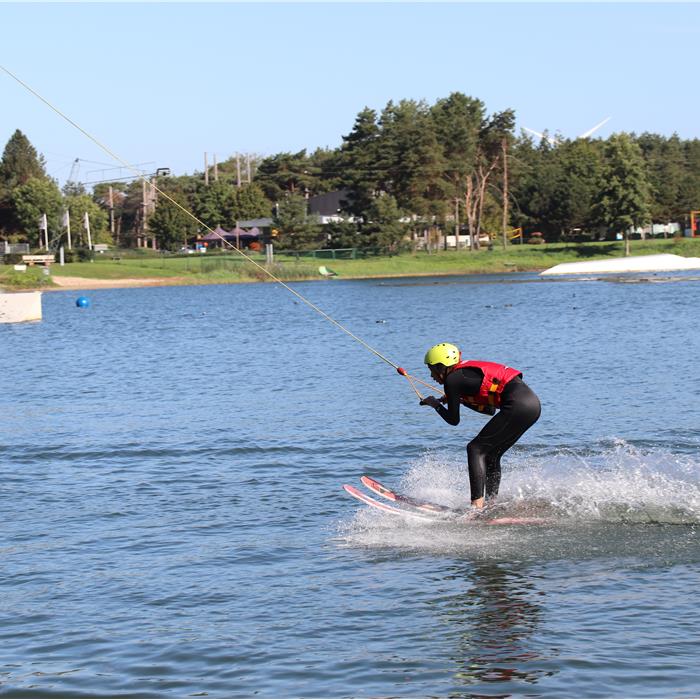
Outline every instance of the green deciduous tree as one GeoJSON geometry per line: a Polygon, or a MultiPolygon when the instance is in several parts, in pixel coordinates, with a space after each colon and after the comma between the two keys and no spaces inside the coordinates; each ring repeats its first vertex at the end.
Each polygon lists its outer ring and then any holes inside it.
{"type": "Polygon", "coordinates": [[[686,174],[684,153],[681,140],[675,134],[669,138],[654,134],[644,133],[637,140],[645,162],[651,197],[650,202],[650,214],[653,221],[663,223],[682,220],[687,212],[682,205],[682,191],[686,174]]]}
{"type": "MultiPolygon", "coordinates": [[[[221,180],[208,183],[198,182],[192,198],[192,206],[194,215],[207,226],[213,229],[219,226],[226,228],[231,228],[235,222],[234,201],[236,186],[230,183],[221,180]]],[[[184,194],[181,189],[179,194],[184,194]]]]}
{"type": "Polygon", "coordinates": [[[503,142],[510,140],[514,126],[515,116],[513,110],[506,110],[494,114],[481,125],[474,168],[467,182],[465,197],[465,208],[472,249],[478,249],[487,198],[487,189],[499,166],[503,167],[503,142]]]}
{"type": "Polygon", "coordinates": [[[600,142],[587,139],[578,139],[563,142],[552,151],[553,186],[548,216],[549,230],[556,230],[563,239],[570,237],[576,230],[589,230],[594,227],[594,221],[591,215],[599,190],[603,165],[603,150],[600,142]]]}
{"type": "Polygon", "coordinates": [[[599,193],[604,159],[603,153],[604,147],[603,141],[590,139],[560,140],[555,147],[545,138],[535,145],[529,136],[524,136],[514,142],[512,164],[512,194],[513,210],[512,219],[515,224],[531,231],[541,231],[547,241],[563,240],[577,233],[576,229],[590,232],[600,223],[592,213],[599,193]]]}
{"type": "MultiPolygon", "coordinates": [[[[114,189],[120,192],[116,214],[119,234],[119,243],[126,245],[134,245],[143,210],[142,197],[142,183],[139,179],[128,183],[113,183],[114,189]]],[[[104,199],[106,192],[96,187],[95,194],[99,192],[99,196],[104,199]]]]}
{"type": "Polygon", "coordinates": [[[700,139],[692,139],[684,143],[685,176],[680,189],[680,209],[685,213],[700,210],[700,139]]]}
{"type": "MultiPolygon", "coordinates": [[[[514,225],[530,230],[545,232],[540,223],[547,220],[553,186],[549,181],[552,177],[550,171],[548,152],[552,149],[544,138],[536,145],[530,136],[524,135],[516,140],[511,151],[510,165],[511,169],[511,220],[514,225]]],[[[548,241],[552,239],[551,235],[547,237],[548,241]]]]}
{"type": "Polygon", "coordinates": [[[602,186],[597,198],[596,210],[599,221],[605,226],[609,233],[623,233],[625,241],[625,254],[629,256],[629,238],[628,233],[630,228],[641,226],[649,222],[650,210],[650,196],[644,161],[640,148],[630,135],[622,133],[612,136],[607,142],[605,152],[606,160],[602,176],[602,186]]]}
{"type": "Polygon", "coordinates": [[[57,236],[61,229],[61,223],[63,208],[63,200],[59,188],[53,181],[48,179],[31,178],[24,183],[14,188],[12,194],[12,202],[18,223],[32,246],[38,246],[40,242],[39,220],[42,215],[46,213],[50,238],[57,236]]]}
{"type": "Polygon", "coordinates": [[[271,213],[271,207],[270,203],[265,196],[260,186],[255,183],[242,185],[240,188],[235,188],[233,194],[232,207],[233,221],[237,221],[255,219],[265,217],[269,217],[271,213]]]}
{"type": "MultiPolygon", "coordinates": [[[[63,205],[69,211],[71,230],[71,241],[74,246],[87,246],[87,231],[84,225],[85,213],[88,215],[90,227],[90,236],[92,244],[100,243],[113,244],[109,228],[108,212],[103,208],[90,196],[86,194],[65,197],[63,205]]],[[[62,226],[60,236],[60,243],[65,244],[67,240],[67,230],[62,226]]]]}
{"type": "MultiPolygon", "coordinates": [[[[178,206],[166,198],[159,196],[154,214],[148,220],[148,228],[155,233],[157,243],[159,248],[174,251],[187,244],[188,238],[193,237],[197,232],[197,224],[191,217],[178,206]]],[[[182,207],[187,208],[188,204],[184,195],[180,192],[168,192],[169,196],[182,207]]]]}
{"type": "Polygon", "coordinates": [[[127,199],[128,185],[123,182],[116,181],[109,183],[100,183],[95,186],[93,190],[93,198],[107,213],[109,222],[109,211],[111,203],[114,225],[114,230],[113,243],[118,246],[122,245],[124,241],[125,221],[127,214],[127,199]]]}

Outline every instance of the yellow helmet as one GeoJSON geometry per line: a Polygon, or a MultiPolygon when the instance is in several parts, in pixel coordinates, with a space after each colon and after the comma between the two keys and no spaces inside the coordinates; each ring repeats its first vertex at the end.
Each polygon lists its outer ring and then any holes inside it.
{"type": "Polygon", "coordinates": [[[424,363],[427,365],[441,364],[447,367],[455,365],[460,361],[461,354],[459,350],[455,345],[448,343],[440,343],[430,348],[425,354],[424,363]]]}

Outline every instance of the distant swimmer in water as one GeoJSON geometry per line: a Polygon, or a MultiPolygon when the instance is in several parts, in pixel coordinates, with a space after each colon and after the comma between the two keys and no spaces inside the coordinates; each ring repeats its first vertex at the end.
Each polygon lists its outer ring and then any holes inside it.
{"type": "Polygon", "coordinates": [[[521,372],[505,365],[483,361],[461,361],[461,351],[454,344],[440,343],[427,350],[424,361],[429,368],[433,379],[444,386],[445,396],[439,399],[431,395],[421,400],[419,404],[432,406],[448,424],[457,426],[460,421],[460,404],[493,417],[467,446],[468,463],[472,506],[483,509],[485,500],[493,499],[498,493],[501,477],[501,458],[540,417],[541,407],[538,397],[523,381],[521,372]]]}

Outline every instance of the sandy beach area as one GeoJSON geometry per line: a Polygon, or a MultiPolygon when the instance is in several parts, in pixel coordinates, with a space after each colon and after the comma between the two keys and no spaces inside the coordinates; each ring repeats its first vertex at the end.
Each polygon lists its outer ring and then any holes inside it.
{"type": "Polygon", "coordinates": [[[143,278],[99,279],[63,276],[56,276],[51,278],[57,287],[43,288],[40,291],[84,290],[113,288],[144,287],[149,286],[172,286],[176,285],[187,284],[185,278],[181,277],[143,278]]]}

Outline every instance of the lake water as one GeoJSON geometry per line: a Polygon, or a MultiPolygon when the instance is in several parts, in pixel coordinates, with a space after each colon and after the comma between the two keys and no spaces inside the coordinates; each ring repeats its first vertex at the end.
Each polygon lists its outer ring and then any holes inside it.
{"type": "Polygon", "coordinates": [[[665,281],[541,281],[534,275],[302,282],[293,287],[392,361],[427,380],[422,355],[436,341],[456,342],[468,356],[517,366],[542,400],[542,418],[504,458],[503,503],[557,512],[548,525],[489,527],[422,522],[389,516],[350,499],[340,488],[367,473],[406,492],[457,506],[469,502],[465,446],[484,421],[469,410],[456,428],[419,403],[404,377],[276,284],[88,291],[90,308],[76,308],[77,292],[46,293],[42,323],[0,326],[3,361],[0,448],[0,697],[223,697],[698,697],[700,628],[700,455],[699,282],[691,277],[665,281]]]}

